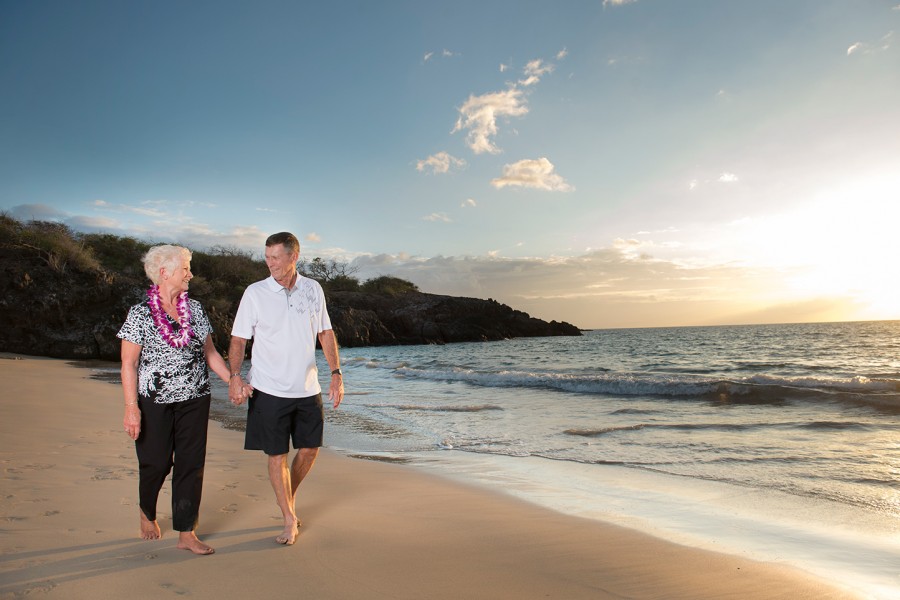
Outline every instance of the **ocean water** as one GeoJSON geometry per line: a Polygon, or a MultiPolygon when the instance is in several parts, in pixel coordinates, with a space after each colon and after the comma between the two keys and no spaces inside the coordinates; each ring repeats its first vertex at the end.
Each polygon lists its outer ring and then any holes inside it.
{"type": "MultiPolygon", "coordinates": [[[[537,338],[466,344],[342,349],[347,396],[339,410],[327,410],[326,445],[342,453],[377,460],[396,461],[508,493],[567,513],[629,526],[684,544],[794,565],[876,598],[900,598],[900,321],[883,322],[597,330],[578,338],[537,338]]],[[[229,406],[224,386],[214,390],[217,417],[239,425],[243,409],[229,406]]]]}

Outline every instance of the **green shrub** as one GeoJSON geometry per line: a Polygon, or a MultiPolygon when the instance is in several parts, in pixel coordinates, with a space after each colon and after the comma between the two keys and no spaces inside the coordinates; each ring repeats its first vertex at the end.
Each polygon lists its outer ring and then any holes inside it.
{"type": "Polygon", "coordinates": [[[389,276],[381,276],[367,280],[360,288],[364,292],[395,296],[419,291],[417,286],[411,282],[400,278],[389,276]]]}

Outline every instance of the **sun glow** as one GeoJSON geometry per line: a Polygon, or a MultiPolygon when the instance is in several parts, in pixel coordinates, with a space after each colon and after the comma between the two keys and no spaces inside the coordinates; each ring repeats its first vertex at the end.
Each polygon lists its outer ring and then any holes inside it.
{"type": "Polygon", "coordinates": [[[722,246],[743,264],[774,269],[781,273],[788,293],[796,300],[829,297],[844,300],[856,307],[855,314],[842,315],[848,319],[900,319],[900,280],[897,276],[900,257],[900,174],[867,176],[820,192],[809,201],[787,212],[735,222],[724,235],[722,246]]]}

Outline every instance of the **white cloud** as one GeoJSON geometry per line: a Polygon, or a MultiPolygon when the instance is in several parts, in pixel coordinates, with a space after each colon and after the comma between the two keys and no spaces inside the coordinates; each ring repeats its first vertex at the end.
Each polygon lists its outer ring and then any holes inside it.
{"type": "Polygon", "coordinates": [[[499,70],[501,73],[504,72],[509,69],[509,65],[501,63],[499,66],[499,70]]]}
{"type": "Polygon", "coordinates": [[[517,117],[525,115],[528,111],[522,90],[511,88],[504,91],[489,93],[479,96],[471,95],[459,110],[460,115],[454,128],[451,133],[464,130],[468,130],[466,137],[466,143],[474,153],[480,154],[485,152],[495,154],[500,151],[490,139],[498,134],[497,119],[503,117],[517,117]]]}
{"type": "Polygon", "coordinates": [[[857,42],[853,44],[847,49],[847,56],[851,55],[856,52],[864,49],[864,44],[860,42],[857,42]]]}
{"type": "Polygon", "coordinates": [[[448,223],[452,222],[450,218],[444,213],[432,213],[432,214],[422,217],[423,220],[434,222],[439,222],[437,221],[448,223]]]}
{"type": "Polygon", "coordinates": [[[538,83],[543,75],[550,73],[554,70],[555,66],[549,63],[545,63],[540,59],[535,59],[526,64],[524,71],[525,79],[519,80],[519,84],[523,86],[530,86],[538,83]]]}
{"type": "Polygon", "coordinates": [[[261,212],[275,213],[279,212],[277,210],[263,207],[255,207],[255,210],[261,212]]]}
{"type": "Polygon", "coordinates": [[[434,53],[435,52],[428,52],[424,55],[423,60],[423,62],[427,62],[433,57],[434,53]]]}
{"type": "Polygon", "coordinates": [[[727,172],[723,172],[718,179],[719,182],[728,183],[734,183],[739,181],[739,178],[733,173],[727,172]]]}
{"type": "Polygon", "coordinates": [[[453,167],[458,168],[463,168],[466,164],[465,160],[454,157],[443,151],[430,156],[426,159],[417,161],[416,169],[421,172],[425,171],[427,168],[431,168],[433,174],[446,173],[453,167]]]}
{"type": "Polygon", "coordinates": [[[445,57],[452,57],[456,55],[456,53],[446,49],[445,48],[442,52],[442,56],[445,57]]]}
{"type": "Polygon", "coordinates": [[[561,60],[568,56],[568,52],[567,48],[564,48],[558,52],[556,56],[556,60],[561,60]]]}
{"type": "Polygon", "coordinates": [[[547,190],[552,191],[571,191],[575,189],[559,175],[554,172],[555,167],[547,158],[543,157],[538,159],[525,159],[512,164],[504,165],[502,176],[491,181],[492,185],[499,189],[508,186],[514,186],[547,190]]]}
{"type": "Polygon", "coordinates": [[[321,237],[315,232],[310,232],[305,236],[305,240],[311,243],[317,243],[321,242],[321,237]]]}
{"type": "Polygon", "coordinates": [[[471,198],[467,198],[460,206],[464,208],[469,207],[476,207],[477,205],[475,200],[471,198]]]}
{"type": "Polygon", "coordinates": [[[635,2],[638,0],[603,0],[603,7],[610,6],[619,6],[635,2]]]}

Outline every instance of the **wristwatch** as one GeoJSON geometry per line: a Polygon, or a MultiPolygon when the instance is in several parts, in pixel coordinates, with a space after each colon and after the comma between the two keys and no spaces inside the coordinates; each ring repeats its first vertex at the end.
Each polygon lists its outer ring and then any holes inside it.
{"type": "Polygon", "coordinates": [[[333,370],[332,369],[331,374],[332,376],[337,375],[341,375],[342,377],[342,372],[340,368],[338,368],[333,370]]]}

